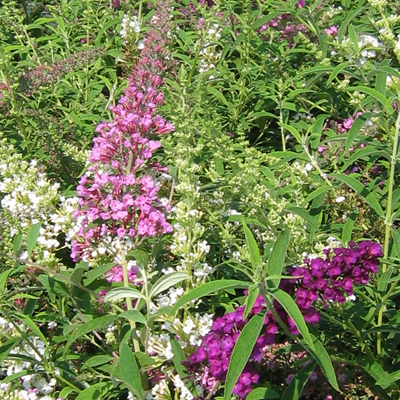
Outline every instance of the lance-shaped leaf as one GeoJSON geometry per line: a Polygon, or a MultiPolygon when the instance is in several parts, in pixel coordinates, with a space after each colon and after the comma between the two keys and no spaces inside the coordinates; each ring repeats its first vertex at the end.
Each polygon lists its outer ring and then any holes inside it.
{"type": "Polygon", "coordinates": [[[31,226],[31,227],[28,232],[27,237],[27,247],[28,257],[31,258],[31,256],[33,249],[36,244],[39,234],[39,233],[42,223],[40,222],[31,226]]]}
{"type": "Polygon", "coordinates": [[[322,344],[317,338],[313,336],[314,349],[307,349],[320,366],[324,374],[328,381],[335,390],[339,391],[338,385],[334,368],[333,368],[331,360],[329,355],[326,350],[322,344]]]}
{"type": "Polygon", "coordinates": [[[151,300],[153,298],[163,291],[168,289],[178,283],[185,280],[189,279],[190,277],[187,273],[181,272],[173,272],[175,273],[168,274],[161,277],[153,286],[150,291],[150,292],[149,296],[151,300]]]}
{"type": "Polygon", "coordinates": [[[122,377],[124,382],[137,398],[142,399],[144,398],[141,379],[140,371],[134,354],[131,349],[127,344],[123,343],[120,348],[120,368],[122,377]]]}
{"type": "Polygon", "coordinates": [[[242,330],[233,349],[227,372],[224,393],[224,400],[229,400],[231,397],[233,389],[239,377],[247,363],[264,323],[265,314],[261,313],[252,317],[242,330]]]}
{"type": "Polygon", "coordinates": [[[313,341],[303,316],[299,308],[290,295],[284,291],[280,289],[272,289],[274,290],[267,292],[278,301],[285,310],[290,317],[294,322],[298,330],[303,337],[309,347],[314,350],[314,346],[313,341]]]}
{"type": "Polygon", "coordinates": [[[115,288],[113,289],[105,295],[104,299],[106,302],[109,301],[116,301],[121,299],[132,298],[140,298],[145,299],[145,296],[138,289],[131,287],[118,287],[120,288],[115,288]]]}
{"type": "Polygon", "coordinates": [[[335,178],[341,181],[358,193],[371,207],[381,218],[384,218],[384,213],[378,201],[375,197],[362,183],[351,177],[343,174],[331,173],[330,175],[335,178]]]}
{"type": "Polygon", "coordinates": [[[205,283],[200,286],[195,288],[191,290],[179,299],[169,313],[173,314],[181,307],[186,304],[194,300],[196,300],[207,295],[221,290],[235,288],[244,289],[248,287],[250,283],[236,280],[219,280],[205,283]]]}
{"type": "Polygon", "coordinates": [[[284,392],[281,400],[298,400],[311,374],[314,370],[317,362],[310,362],[304,367],[294,376],[289,385],[284,392]]]}
{"type": "Polygon", "coordinates": [[[260,264],[260,252],[256,241],[251,231],[248,227],[246,223],[243,220],[243,227],[246,239],[246,243],[249,251],[250,259],[251,264],[254,269],[258,267],[260,264]]]}
{"type": "Polygon", "coordinates": [[[111,323],[119,317],[116,315],[104,315],[106,316],[99,317],[92,320],[85,324],[81,325],[70,335],[66,344],[63,352],[63,356],[66,357],[69,348],[74,341],[86,334],[90,333],[111,323]]]}
{"type": "MultiPolygon", "coordinates": [[[[279,276],[282,274],[286,253],[290,238],[290,229],[286,229],[282,232],[281,232],[276,241],[269,257],[266,269],[266,276],[275,275],[279,276]]],[[[277,278],[270,281],[273,288],[274,287],[278,287],[280,282],[280,278],[277,278]]]]}

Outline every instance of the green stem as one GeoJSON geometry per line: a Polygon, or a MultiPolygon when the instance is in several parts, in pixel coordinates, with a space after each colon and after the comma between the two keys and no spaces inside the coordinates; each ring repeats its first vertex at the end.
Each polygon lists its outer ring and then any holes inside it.
{"type": "MultiPolygon", "coordinates": [[[[395,132],[390,165],[390,172],[388,188],[388,196],[386,208],[386,214],[384,223],[385,225],[385,233],[383,257],[387,260],[389,253],[389,247],[391,235],[392,222],[393,195],[395,183],[395,171],[398,158],[399,135],[400,129],[400,113],[399,111],[396,121],[395,128],[395,132]]],[[[379,357],[382,353],[382,336],[381,332],[378,332],[377,337],[377,353],[379,357]]],[[[384,305],[382,300],[381,306],[378,313],[378,318],[377,325],[378,327],[382,326],[383,319],[384,305]]],[[[381,273],[384,274],[387,269],[387,264],[383,263],[381,273]]]]}
{"type": "MultiPolygon", "coordinates": [[[[127,261],[125,258],[125,254],[123,254],[123,259],[121,263],[121,264],[123,271],[123,283],[125,288],[129,288],[129,281],[128,276],[127,261]]],[[[135,339],[133,339],[135,352],[139,352],[140,350],[140,345],[136,337],[136,324],[134,321],[130,320],[129,320],[132,333],[133,331],[134,338],[135,339]]],[[[133,310],[132,302],[131,298],[126,298],[126,302],[127,310],[133,310]]]]}
{"type": "Polygon", "coordinates": [[[354,325],[351,320],[347,320],[347,325],[350,329],[352,333],[356,336],[358,340],[361,345],[361,350],[366,352],[370,357],[374,359],[375,358],[374,355],[369,347],[362,339],[360,333],[354,325]]]}

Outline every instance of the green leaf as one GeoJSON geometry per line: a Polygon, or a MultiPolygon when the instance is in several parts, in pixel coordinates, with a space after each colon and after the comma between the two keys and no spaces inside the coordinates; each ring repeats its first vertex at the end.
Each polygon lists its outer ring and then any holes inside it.
{"type": "Polygon", "coordinates": [[[321,368],[324,374],[328,381],[335,390],[339,391],[339,389],[336,377],[335,371],[328,353],[322,344],[317,338],[313,336],[314,349],[307,349],[310,353],[317,362],[321,368]]]}
{"type": "Polygon", "coordinates": [[[66,357],[69,348],[74,341],[86,334],[90,333],[111,323],[115,321],[119,317],[116,315],[106,315],[94,319],[83,325],[79,325],[75,332],[70,335],[64,349],[63,353],[63,357],[66,357]]]}
{"type": "Polygon", "coordinates": [[[46,338],[43,334],[40,329],[33,320],[28,317],[30,316],[24,315],[25,314],[15,312],[14,314],[17,318],[21,319],[23,323],[29,327],[42,341],[47,346],[48,342],[46,338]]]}
{"type": "Polygon", "coordinates": [[[12,339],[5,342],[5,343],[1,345],[0,350],[0,364],[6,358],[11,350],[19,343],[19,339],[12,339]]]}
{"type": "Polygon", "coordinates": [[[329,77],[329,78],[326,84],[327,86],[335,79],[338,74],[342,72],[345,68],[349,66],[350,62],[346,61],[335,67],[335,68],[329,77]]]}
{"type": "MultiPolygon", "coordinates": [[[[356,359],[357,364],[359,364],[371,377],[375,379],[376,382],[380,382],[378,381],[384,382],[388,375],[385,370],[381,367],[379,363],[374,360],[373,358],[367,356],[363,356],[356,359]]],[[[390,384],[392,384],[393,389],[398,389],[397,385],[394,382],[390,384]]]]}
{"type": "Polygon", "coordinates": [[[304,207],[312,200],[322,194],[333,188],[329,186],[324,186],[318,188],[309,194],[305,199],[302,205],[304,207]]]}
{"type": "Polygon", "coordinates": [[[139,311],[135,310],[128,310],[119,314],[119,318],[123,318],[136,322],[140,323],[145,324],[147,323],[146,319],[139,311]]]}
{"type": "Polygon", "coordinates": [[[121,374],[123,379],[125,383],[128,387],[133,389],[132,393],[141,399],[145,398],[144,397],[143,392],[140,371],[136,359],[132,350],[128,345],[124,343],[120,348],[120,364],[121,374]]]}
{"type": "Polygon", "coordinates": [[[243,320],[245,320],[248,316],[253,307],[258,296],[260,291],[259,286],[256,282],[256,284],[251,284],[248,289],[248,294],[246,298],[245,305],[245,309],[243,315],[243,320]]]}
{"type": "Polygon", "coordinates": [[[367,120],[371,118],[374,114],[375,113],[364,113],[355,119],[349,131],[346,136],[346,140],[345,151],[348,152],[351,146],[359,131],[364,125],[367,120]]]}
{"type": "Polygon", "coordinates": [[[177,341],[176,339],[171,339],[171,344],[173,355],[174,353],[173,361],[175,368],[182,379],[187,375],[184,370],[182,363],[182,361],[184,361],[187,359],[183,350],[181,346],[177,341]]]}
{"type": "Polygon", "coordinates": [[[368,95],[374,99],[376,105],[382,104],[383,107],[388,111],[390,111],[391,106],[388,102],[388,98],[376,90],[369,87],[363,86],[356,86],[354,87],[349,87],[348,90],[351,91],[358,91],[364,93],[368,95]]]}
{"type": "Polygon", "coordinates": [[[85,286],[87,286],[99,277],[103,275],[107,272],[114,266],[117,264],[113,263],[109,263],[97,267],[89,271],[86,278],[83,282],[84,282],[85,286]]]}
{"type": "Polygon", "coordinates": [[[231,288],[235,288],[244,289],[248,287],[250,283],[236,280],[219,280],[205,283],[191,290],[179,299],[171,310],[169,314],[174,314],[179,308],[188,303],[194,300],[196,300],[209,294],[218,291],[231,288]]]}
{"type": "Polygon", "coordinates": [[[127,253],[127,258],[136,260],[138,268],[141,269],[146,268],[149,262],[149,255],[145,252],[141,250],[133,250],[127,253]]]}
{"type": "Polygon", "coordinates": [[[11,272],[13,272],[13,270],[11,269],[9,269],[2,272],[1,271],[0,278],[0,291],[3,292],[5,291],[8,278],[11,272]]]}
{"type": "Polygon", "coordinates": [[[109,384],[105,382],[94,383],[91,387],[85,389],[79,393],[75,400],[101,400],[106,392],[103,390],[109,386],[109,384]]]}
{"type": "Polygon", "coordinates": [[[66,387],[64,387],[59,394],[59,397],[63,399],[67,399],[70,394],[74,392],[76,392],[75,389],[68,386],[66,387]]]}
{"type": "Polygon", "coordinates": [[[111,363],[109,362],[114,358],[108,355],[98,355],[90,358],[84,362],[84,365],[91,368],[108,363],[111,363]]]}
{"type": "Polygon", "coordinates": [[[173,272],[173,273],[162,276],[153,286],[150,291],[149,298],[152,299],[160,293],[168,289],[178,283],[185,280],[190,279],[190,275],[186,273],[182,272],[173,272]]]}
{"type": "Polygon", "coordinates": [[[145,296],[138,289],[131,287],[117,287],[119,288],[114,288],[105,295],[104,300],[104,301],[108,302],[109,301],[115,301],[123,299],[132,298],[138,298],[145,299],[145,296]]]}
{"type": "Polygon", "coordinates": [[[215,88],[210,86],[207,86],[207,91],[213,95],[219,100],[223,103],[229,108],[229,104],[221,92],[215,88]]]}
{"type": "Polygon", "coordinates": [[[14,238],[13,245],[14,254],[17,258],[19,256],[20,248],[21,250],[22,233],[18,233],[14,238]]]}
{"type": "Polygon", "coordinates": [[[364,185],[355,179],[349,176],[343,174],[331,173],[330,175],[335,178],[341,181],[351,188],[361,196],[381,218],[384,218],[384,213],[378,201],[371,192],[368,191],[364,185]]]}
{"type": "Polygon", "coordinates": [[[351,213],[348,217],[345,224],[344,225],[342,235],[342,242],[346,247],[351,239],[352,234],[355,223],[355,221],[357,214],[353,213],[351,213]]]}
{"type": "Polygon", "coordinates": [[[282,14],[278,12],[272,13],[269,12],[268,15],[262,17],[256,20],[250,27],[250,28],[254,30],[258,28],[267,23],[273,19],[281,15],[282,14]]]}
{"type": "Polygon", "coordinates": [[[391,155],[385,150],[381,150],[377,148],[375,147],[377,146],[367,146],[365,147],[360,149],[354,152],[348,159],[341,169],[341,172],[343,172],[356,161],[361,158],[368,157],[373,155],[383,157],[389,160],[390,160],[391,155]]]}
{"type": "Polygon", "coordinates": [[[354,10],[349,12],[345,20],[341,22],[340,27],[338,34],[338,38],[340,44],[341,43],[345,35],[347,27],[356,16],[365,10],[366,7],[359,7],[354,10]]]}
{"type": "MultiPolygon", "coordinates": [[[[271,253],[268,259],[266,270],[266,276],[275,275],[282,275],[286,254],[290,238],[290,229],[286,229],[280,233],[274,245],[271,253]]],[[[278,278],[270,281],[273,287],[278,287],[279,285],[280,279],[278,278]]]]}
{"type": "Polygon", "coordinates": [[[228,368],[224,391],[224,400],[229,400],[231,397],[233,389],[251,354],[254,346],[263,326],[265,314],[261,313],[252,317],[242,330],[233,349],[228,368]]]}
{"type": "Polygon", "coordinates": [[[392,245],[394,248],[398,258],[400,258],[400,233],[393,229],[391,229],[392,241],[392,245]]]}
{"type": "Polygon", "coordinates": [[[284,291],[280,289],[274,289],[268,292],[271,296],[275,298],[284,309],[294,322],[298,330],[303,337],[310,349],[314,350],[314,346],[313,341],[303,316],[297,305],[289,294],[284,291]]]}
{"type": "Polygon", "coordinates": [[[290,125],[282,123],[279,123],[279,125],[283,127],[283,128],[291,133],[300,145],[302,143],[302,139],[300,134],[297,130],[297,129],[290,125]]]}
{"type": "Polygon", "coordinates": [[[252,267],[255,269],[260,266],[260,252],[256,241],[251,231],[248,227],[246,223],[243,221],[243,227],[246,239],[247,246],[249,251],[250,259],[252,267]]]}
{"type": "Polygon", "coordinates": [[[255,400],[274,399],[278,399],[280,398],[280,394],[270,388],[262,387],[258,387],[254,389],[246,396],[246,400],[255,400]]]}
{"type": "Polygon", "coordinates": [[[385,389],[393,384],[395,381],[400,380],[400,371],[396,371],[385,377],[377,381],[376,384],[384,388],[385,389]]]}
{"type": "Polygon", "coordinates": [[[31,256],[33,249],[36,244],[39,233],[42,223],[40,222],[33,225],[32,225],[27,234],[27,247],[28,257],[31,258],[31,256]]]}
{"type": "Polygon", "coordinates": [[[311,374],[314,370],[317,362],[310,362],[298,372],[296,374],[293,378],[283,394],[281,400],[298,400],[311,374]]]}

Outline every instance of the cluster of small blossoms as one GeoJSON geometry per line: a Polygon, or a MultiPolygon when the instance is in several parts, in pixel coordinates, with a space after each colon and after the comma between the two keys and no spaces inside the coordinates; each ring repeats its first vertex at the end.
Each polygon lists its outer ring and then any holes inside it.
{"type": "MultiPolygon", "coordinates": [[[[76,200],[59,196],[59,184],[48,180],[46,174],[40,171],[40,167],[34,159],[29,163],[22,159],[22,155],[17,152],[13,146],[2,139],[0,143],[0,191],[3,196],[1,201],[2,209],[1,219],[9,231],[3,232],[3,246],[8,246],[14,236],[19,233],[26,234],[32,225],[40,222],[42,224],[37,241],[38,245],[34,252],[37,260],[45,261],[51,264],[56,261],[54,252],[61,246],[58,237],[60,233],[67,232],[73,226],[72,213],[75,208],[76,200]]],[[[27,254],[22,253],[21,259],[27,254]]]]}
{"type": "Polygon", "coordinates": [[[141,29],[137,16],[134,16],[130,17],[126,15],[124,15],[122,22],[122,27],[120,33],[121,37],[125,39],[134,33],[139,33],[141,29]]]}
{"type": "Polygon", "coordinates": [[[154,177],[158,172],[166,172],[166,169],[156,162],[150,160],[154,151],[161,147],[161,142],[152,139],[172,131],[173,127],[160,116],[155,114],[155,108],[163,103],[162,93],[156,89],[162,82],[161,78],[139,69],[135,78],[135,85],[132,78],[128,88],[116,107],[110,107],[114,115],[114,121],[101,123],[96,130],[100,135],[93,139],[94,144],[89,161],[92,163],[88,171],[81,179],[77,188],[81,209],[75,212],[74,217],[85,217],[77,236],[72,245],[72,258],[76,260],[83,257],[88,258],[95,244],[103,243],[105,237],[135,238],[149,237],[172,231],[172,227],[165,219],[164,211],[168,211],[168,205],[163,205],[157,195],[159,188],[154,177]],[[97,224],[89,227],[95,220],[97,224]]]}
{"type": "MultiPolygon", "coordinates": [[[[11,382],[6,384],[4,382],[0,387],[0,395],[2,399],[13,400],[52,400],[55,398],[50,395],[54,392],[57,382],[55,378],[49,378],[47,373],[43,370],[41,366],[35,364],[29,361],[6,359],[2,364],[3,375],[10,376],[25,371],[31,372],[22,376],[19,385],[11,382]]],[[[45,354],[45,344],[37,337],[29,336],[29,342],[21,341],[20,345],[12,349],[10,353],[20,356],[25,356],[30,359],[41,361],[45,354]]],[[[19,335],[14,329],[11,336],[15,337],[19,335]]],[[[56,370],[56,373],[60,372],[56,370]]]]}
{"type": "Polygon", "coordinates": [[[285,285],[290,285],[294,284],[294,293],[296,298],[296,302],[303,314],[306,321],[316,324],[319,320],[319,314],[313,305],[317,300],[322,299],[323,304],[327,307],[327,301],[343,303],[346,301],[346,296],[352,296],[354,283],[364,285],[368,283],[370,274],[377,272],[379,262],[378,258],[383,256],[381,247],[378,243],[374,243],[370,241],[363,241],[357,244],[353,242],[349,242],[349,248],[341,248],[327,249],[323,250],[326,259],[320,257],[312,259],[304,259],[306,267],[293,268],[289,271],[291,275],[301,276],[301,279],[295,281],[283,283],[285,285]]]}
{"type": "MultiPolygon", "coordinates": [[[[315,324],[319,321],[319,314],[313,305],[321,298],[326,307],[326,301],[344,302],[347,296],[353,295],[353,284],[366,284],[369,280],[369,273],[376,273],[379,262],[378,258],[383,256],[380,244],[364,241],[356,245],[350,242],[350,248],[334,248],[330,258],[330,249],[325,250],[326,259],[318,258],[304,260],[306,266],[299,268],[288,268],[288,272],[297,279],[281,281],[281,288],[287,292],[294,295],[295,299],[307,322],[315,324]]],[[[234,311],[216,319],[213,324],[209,333],[203,337],[201,344],[185,363],[189,376],[208,393],[212,392],[218,383],[225,382],[227,371],[233,348],[244,326],[248,323],[248,318],[243,319],[244,306],[240,306],[234,311]]],[[[240,398],[244,398],[252,389],[253,385],[258,383],[260,377],[256,366],[264,363],[263,359],[269,346],[275,343],[275,335],[278,331],[278,324],[272,312],[268,311],[265,316],[264,328],[257,340],[247,364],[232,392],[240,398]]],[[[286,325],[291,334],[297,335],[298,331],[293,321],[278,302],[274,301],[273,306],[276,313],[286,325]]],[[[250,316],[267,310],[262,295],[259,295],[251,311],[250,316]]]]}
{"type": "MultiPolygon", "coordinates": [[[[214,70],[216,65],[219,61],[221,54],[221,52],[217,50],[217,43],[221,36],[221,27],[218,26],[218,24],[214,24],[203,32],[204,38],[202,49],[200,51],[200,65],[199,72],[202,73],[212,70],[214,70]]],[[[209,75],[209,79],[213,79],[213,75],[209,75]]]]}
{"type": "MultiPolygon", "coordinates": [[[[201,223],[202,212],[196,209],[187,210],[187,202],[181,201],[174,207],[173,211],[175,211],[177,223],[175,223],[174,228],[173,242],[170,247],[171,252],[180,258],[179,264],[177,265],[176,270],[191,273],[195,280],[193,283],[198,284],[206,278],[212,271],[212,267],[205,262],[205,256],[210,252],[210,247],[207,241],[201,238],[205,230],[201,223]]],[[[165,272],[168,273],[167,269],[165,272]]]]}
{"type": "Polygon", "coordinates": [[[70,72],[75,71],[80,68],[91,64],[95,61],[102,57],[105,51],[104,48],[99,48],[84,50],[72,55],[68,58],[49,65],[43,64],[33,70],[22,73],[19,79],[20,90],[26,95],[29,96],[39,91],[42,87],[46,87],[56,82],[70,72]]]}

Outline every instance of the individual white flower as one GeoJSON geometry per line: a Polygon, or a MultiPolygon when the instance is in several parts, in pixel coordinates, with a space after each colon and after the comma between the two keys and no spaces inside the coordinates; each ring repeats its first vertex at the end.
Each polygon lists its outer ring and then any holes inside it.
{"type": "Polygon", "coordinates": [[[343,196],[340,196],[336,198],[335,201],[337,203],[341,203],[347,199],[343,196]]]}
{"type": "Polygon", "coordinates": [[[52,321],[50,322],[49,322],[47,326],[49,330],[50,329],[53,329],[57,327],[58,325],[56,322],[52,321]]]}

